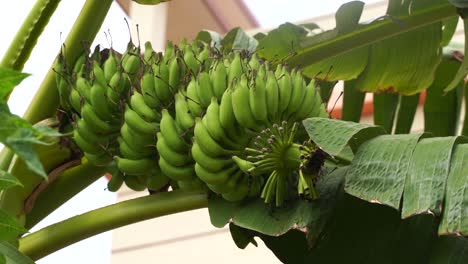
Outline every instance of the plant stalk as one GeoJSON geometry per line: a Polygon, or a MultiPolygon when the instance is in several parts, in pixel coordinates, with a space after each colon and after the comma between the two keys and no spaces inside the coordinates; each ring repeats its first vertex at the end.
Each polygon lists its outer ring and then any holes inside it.
{"type": "Polygon", "coordinates": [[[447,1],[438,5],[421,11],[417,11],[410,15],[393,18],[387,18],[381,21],[362,26],[361,28],[333,39],[322,42],[315,45],[307,46],[307,39],[300,45],[306,48],[299,51],[297,55],[293,56],[286,60],[289,65],[299,67],[304,67],[316,62],[343,54],[357,48],[365,46],[418,28],[432,24],[451,17],[458,16],[456,8],[447,1]]]}
{"type": "Polygon", "coordinates": [[[40,194],[34,204],[34,206],[30,212],[26,216],[25,228],[29,229],[35,226],[39,222],[67,201],[84,189],[103,176],[106,171],[104,167],[95,167],[84,159],[82,164],[78,166],[65,171],[42,192],[40,194]]]}
{"type": "Polygon", "coordinates": [[[39,37],[52,16],[61,0],[37,0],[35,4],[21,26],[10,45],[0,63],[1,66],[20,71],[22,70],[33,49],[36,44],[39,37]]]}
{"type": "Polygon", "coordinates": [[[207,193],[199,191],[187,192],[186,191],[176,190],[176,191],[160,193],[122,202],[95,210],[73,217],[40,230],[24,237],[19,240],[19,250],[34,260],[37,260],[53,252],[84,239],[116,228],[157,217],[201,208],[206,207],[208,203],[207,193]]]}

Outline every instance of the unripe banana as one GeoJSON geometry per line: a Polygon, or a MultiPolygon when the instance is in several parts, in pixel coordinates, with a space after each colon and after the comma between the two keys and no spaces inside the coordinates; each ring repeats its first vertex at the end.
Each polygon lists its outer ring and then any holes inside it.
{"type": "Polygon", "coordinates": [[[251,129],[255,130],[259,127],[255,119],[254,119],[252,111],[250,107],[249,98],[249,89],[245,75],[243,75],[240,81],[234,86],[234,90],[232,94],[232,106],[235,117],[238,123],[242,126],[251,129]]]}
{"type": "Polygon", "coordinates": [[[291,78],[289,74],[286,70],[284,66],[281,74],[278,80],[279,96],[279,107],[278,112],[280,116],[284,116],[283,114],[288,107],[290,100],[292,91],[291,89],[292,85],[291,82],[291,78]]]}
{"type": "Polygon", "coordinates": [[[109,50],[109,55],[105,62],[104,61],[103,68],[104,76],[107,82],[109,82],[112,77],[118,70],[119,64],[119,60],[116,55],[115,51],[112,49],[109,50]]]}
{"type": "Polygon", "coordinates": [[[200,100],[200,103],[201,107],[206,109],[209,105],[211,103],[211,99],[214,95],[214,94],[210,78],[208,73],[206,72],[201,72],[198,76],[198,82],[196,87],[197,89],[197,93],[200,100]]]}
{"type": "Polygon", "coordinates": [[[237,165],[240,169],[242,171],[245,173],[249,173],[249,171],[253,168],[255,168],[255,164],[249,161],[242,159],[241,158],[237,156],[233,156],[232,159],[237,165]]]}
{"type": "Polygon", "coordinates": [[[209,184],[207,185],[209,189],[218,194],[222,194],[229,193],[235,190],[236,187],[238,182],[243,176],[243,172],[239,170],[235,170],[226,182],[222,184],[217,185],[213,185],[209,184]]]}
{"type": "Polygon", "coordinates": [[[217,60],[214,65],[214,69],[210,71],[210,76],[212,84],[214,94],[218,99],[220,101],[227,87],[227,71],[225,66],[224,65],[222,60],[217,60]]]}
{"type": "Polygon", "coordinates": [[[289,117],[290,116],[294,114],[298,111],[301,106],[302,100],[304,99],[305,93],[305,86],[306,88],[305,82],[300,71],[294,71],[291,73],[292,83],[292,89],[290,101],[289,105],[286,111],[289,117]]]}
{"type": "Polygon", "coordinates": [[[233,129],[236,125],[236,120],[233,109],[232,96],[232,88],[228,88],[221,99],[220,107],[219,112],[219,119],[221,124],[224,129],[229,131],[229,130],[233,129]]]}
{"type": "Polygon", "coordinates": [[[153,66],[154,78],[154,87],[155,93],[157,97],[161,102],[162,104],[166,105],[172,100],[173,96],[172,87],[170,87],[169,79],[170,77],[171,72],[167,65],[165,63],[161,63],[159,64],[154,64],[153,66]]]}
{"type": "Polygon", "coordinates": [[[236,171],[238,170],[237,166],[232,166],[227,168],[220,171],[210,171],[206,168],[202,167],[199,163],[195,163],[195,170],[196,174],[201,180],[210,185],[221,185],[227,182],[232,174],[236,171]]]}
{"type": "Polygon", "coordinates": [[[105,77],[103,69],[100,67],[99,62],[95,61],[93,61],[92,72],[93,82],[96,83],[96,82],[100,84],[101,86],[106,87],[107,83],[106,77],[105,77]]]}
{"type": "Polygon", "coordinates": [[[127,174],[132,175],[144,175],[148,173],[154,166],[157,166],[153,160],[149,159],[141,159],[135,160],[124,158],[122,158],[118,156],[114,157],[117,163],[117,168],[118,166],[119,170],[127,174]]]}
{"type": "Polygon", "coordinates": [[[94,155],[87,152],[85,152],[84,155],[88,160],[89,162],[95,166],[103,167],[108,165],[113,159],[111,155],[109,153],[105,152],[98,154],[94,155]]]}
{"type": "Polygon", "coordinates": [[[136,160],[138,159],[142,159],[149,156],[154,152],[151,148],[147,148],[133,149],[137,147],[134,144],[130,145],[121,137],[120,137],[116,140],[118,140],[120,153],[123,157],[136,160]]]}
{"type": "Polygon", "coordinates": [[[159,121],[161,117],[159,112],[155,111],[152,109],[145,103],[143,95],[135,91],[133,95],[131,96],[130,101],[130,105],[133,110],[144,120],[147,122],[154,122],[159,121]]]}
{"type": "Polygon", "coordinates": [[[127,106],[125,112],[124,116],[125,118],[125,123],[130,127],[139,133],[150,135],[152,135],[159,131],[159,127],[157,123],[151,122],[147,122],[134,111],[127,106]]]}
{"type": "Polygon", "coordinates": [[[264,80],[261,76],[257,75],[255,81],[255,86],[250,89],[249,94],[249,102],[251,109],[251,111],[255,119],[259,121],[266,122],[268,121],[268,115],[266,97],[266,89],[264,80]]]}
{"type": "Polygon", "coordinates": [[[193,75],[191,76],[197,76],[199,68],[200,68],[200,63],[195,56],[191,48],[186,48],[184,51],[184,55],[183,59],[188,68],[189,72],[193,75]]]}
{"type": "Polygon", "coordinates": [[[162,135],[174,150],[178,152],[182,152],[186,151],[188,147],[187,145],[181,137],[181,135],[182,131],[178,128],[176,123],[175,121],[166,109],[162,109],[162,117],[160,123],[160,131],[162,135]]]}
{"type": "Polygon", "coordinates": [[[91,144],[99,145],[103,145],[103,146],[107,145],[109,140],[107,136],[103,134],[97,134],[100,132],[96,131],[93,131],[83,119],[78,119],[75,129],[80,135],[82,138],[91,144]]]}
{"type": "Polygon", "coordinates": [[[161,171],[159,167],[155,166],[153,169],[150,173],[148,177],[146,185],[148,189],[155,191],[157,191],[161,189],[167,185],[169,183],[170,179],[161,171]]]}
{"type": "Polygon", "coordinates": [[[91,84],[89,80],[85,78],[84,66],[83,68],[79,73],[78,71],[77,78],[75,84],[75,88],[79,93],[81,95],[88,101],[92,100],[91,99],[90,95],[91,91],[91,84]]]}
{"type": "Polygon", "coordinates": [[[81,112],[82,99],[80,93],[75,89],[71,89],[70,94],[70,103],[74,110],[79,113],[81,112]]]}
{"type": "Polygon", "coordinates": [[[102,86],[99,82],[95,82],[91,88],[90,98],[91,100],[91,104],[95,113],[103,120],[114,120],[112,110],[109,106],[107,102],[106,91],[105,86],[102,86]]]}
{"type": "Polygon", "coordinates": [[[215,141],[220,142],[224,144],[229,148],[233,149],[237,149],[243,145],[239,145],[239,142],[236,142],[230,139],[225,131],[222,126],[219,119],[219,105],[216,98],[213,96],[211,103],[208,107],[205,115],[202,120],[203,123],[207,129],[209,133],[215,141]]]}
{"type": "Polygon", "coordinates": [[[128,74],[132,81],[140,70],[141,63],[141,59],[139,56],[140,49],[136,49],[129,52],[123,56],[122,66],[123,70],[126,74],[128,74]]]}
{"type": "Polygon", "coordinates": [[[169,78],[168,80],[169,88],[174,92],[179,90],[181,76],[184,76],[182,72],[182,68],[179,63],[179,60],[175,57],[170,60],[168,65],[169,69],[169,78]]]}
{"type": "Polygon", "coordinates": [[[140,81],[140,86],[144,101],[149,107],[154,108],[160,107],[161,105],[160,99],[157,97],[155,89],[155,82],[153,74],[151,71],[146,71],[143,75],[140,81]]]}
{"type": "Polygon", "coordinates": [[[146,189],[146,179],[142,179],[139,177],[127,175],[125,175],[124,180],[126,186],[135,191],[142,191],[146,189]]]}
{"type": "Polygon", "coordinates": [[[156,59],[156,54],[152,46],[151,42],[147,41],[144,45],[145,46],[144,57],[144,62],[150,65],[154,63],[156,59]]]}
{"type": "Polygon", "coordinates": [[[244,71],[242,63],[242,60],[240,56],[240,53],[236,52],[233,60],[230,64],[228,76],[228,87],[235,79],[239,80],[241,76],[244,71]]]}
{"type": "Polygon", "coordinates": [[[199,146],[199,144],[195,141],[192,146],[191,151],[191,152],[193,159],[203,167],[210,171],[220,171],[227,167],[232,166],[233,162],[230,158],[222,159],[218,157],[214,157],[210,156],[203,151],[199,146]]]}
{"type": "Polygon", "coordinates": [[[235,155],[240,152],[237,150],[229,150],[224,148],[217,142],[213,139],[202,122],[200,118],[196,118],[195,122],[196,122],[194,131],[195,139],[199,145],[203,152],[212,157],[225,156],[235,155]]]}
{"type": "Polygon", "coordinates": [[[137,131],[132,129],[128,124],[129,123],[124,123],[121,128],[120,133],[122,137],[129,146],[135,151],[142,151],[143,149],[150,148],[154,148],[155,132],[154,136],[153,134],[143,134],[137,131]]]}
{"type": "Polygon", "coordinates": [[[273,123],[275,122],[278,116],[279,94],[278,86],[277,81],[275,76],[273,72],[268,72],[267,74],[266,89],[266,100],[267,104],[268,116],[269,120],[273,123]]]}
{"type": "Polygon", "coordinates": [[[124,176],[120,171],[116,170],[112,173],[112,176],[107,185],[107,189],[111,192],[115,192],[119,190],[123,184],[124,182],[124,176]]]}
{"type": "Polygon", "coordinates": [[[195,123],[194,117],[192,115],[189,109],[188,104],[188,103],[185,98],[184,95],[180,92],[175,95],[175,107],[176,119],[177,123],[181,126],[182,129],[187,130],[193,127],[195,123]]]}
{"type": "Polygon", "coordinates": [[[178,152],[172,148],[166,141],[165,139],[160,132],[157,135],[158,140],[156,145],[159,155],[164,158],[167,162],[176,167],[187,165],[187,164],[192,162],[193,161],[187,152],[178,152]]]}
{"type": "Polygon", "coordinates": [[[200,101],[201,101],[198,94],[198,84],[194,78],[192,78],[187,87],[187,103],[191,113],[193,117],[201,116],[203,111],[200,101]]]}
{"type": "Polygon", "coordinates": [[[168,162],[161,156],[160,155],[159,161],[159,165],[162,172],[170,178],[177,181],[191,181],[195,176],[196,178],[193,164],[177,167],[172,165],[168,162]]]}
{"type": "Polygon", "coordinates": [[[302,120],[306,118],[306,117],[313,116],[320,111],[321,104],[321,100],[317,90],[316,90],[313,79],[311,80],[309,84],[305,87],[304,97],[303,99],[300,107],[295,114],[295,118],[298,120],[302,120]]]}
{"type": "Polygon", "coordinates": [[[101,146],[89,143],[89,142],[81,137],[77,130],[74,130],[73,134],[73,138],[75,142],[82,151],[95,155],[103,153],[104,151],[103,147],[101,147],[101,146]]]}
{"type": "Polygon", "coordinates": [[[90,129],[95,132],[99,132],[105,134],[111,133],[115,131],[116,129],[115,127],[111,125],[107,122],[98,117],[94,111],[93,107],[89,104],[85,103],[82,108],[81,111],[81,115],[84,120],[87,124],[90,129]]]}
{"type": "Polygon", "coordinates": [[[227,193],[223,194],[222,195],[223,198],[228,201],[234,202],[243,200],[249,194],[249,190],[248,181],[246,177],[243,177],[238,183],[232,192],[227,193]]]}

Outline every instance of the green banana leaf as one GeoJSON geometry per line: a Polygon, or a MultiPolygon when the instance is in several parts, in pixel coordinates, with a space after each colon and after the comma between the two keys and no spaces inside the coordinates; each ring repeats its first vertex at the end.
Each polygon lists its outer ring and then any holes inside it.
{"type": "Polygon", "coordinates": [[[442,61],[437,70],[435,80],[431,86],[427,90],[426,98],[424,106],[424,131],[430,132],[435,136],[449,136],[456,135],[458,126],[461,108],[459,103],[463,96],[463,82],[459,82],[456,89],[448,92],[444,92],[445,89],[453,79],[461,63],[456,52],[447,52],[444,56],[442,61]]]}
{"type": "Polygon", "coordinates": [[[381,18],[366,24],[359,22],[363,6],[362,2],[354,1],[342,6],[336,14],[337,28],[316,34],[310,32],[304,27],[285,24],[270,32],[260,40],[257,49],[259,56],[278,62],[284,61],[293,66],[303,68],[306,75],[311,78],[315,77],[331,81],[357,79],[357,86],[362,91],[386,91],[395,92],[406,95],[413,95],[428,87],[432,83],[435,71],[441,59],[441,47],[446,45],[453,35],[456,24],[455,9],[444,0],[412,0],[408,1],[390,0],[387,13],[381,18]],[[423,16],[430,13],[434,23],[421,25],[416,18],[416,14],[423,16]]]}

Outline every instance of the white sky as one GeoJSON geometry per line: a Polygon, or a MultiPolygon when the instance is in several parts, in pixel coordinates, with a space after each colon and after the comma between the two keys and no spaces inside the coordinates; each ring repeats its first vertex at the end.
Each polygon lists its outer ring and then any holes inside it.
{"type": "MultiPolygon", "coordinates": [[[[341,5],[351,1],[349,0],[290,0],[286,1],[282,0],[244,0],[245,3],[256,17],[262,27],[267,28],[274,27],[287,21],[291,22],[295,21],[299,21],[315,17],[334,13],[341,5]]],[[[380,2],[383,0],[361,0],[362,2],[369,3],[380,2]]]]}

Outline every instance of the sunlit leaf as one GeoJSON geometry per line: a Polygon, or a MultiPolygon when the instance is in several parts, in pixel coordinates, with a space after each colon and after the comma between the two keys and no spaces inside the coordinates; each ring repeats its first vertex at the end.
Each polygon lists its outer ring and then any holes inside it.
{"type": "Polygon", "coordinates": [[[201,30],[197,35],[196,39],[199,40],[200,40],[206,43],[213,43],[215,47],[219,48],[220,47],[222,46],[221,43],[222,38],[220,34],[214,31],[208,30],[201,30]]]}
{"type": "Polygon", "coordinates": [[[6,212],[4,210],[0,209],[0,241],[3,240],[8,240],[16,238],[19,235],[26,233],[29,230],[27,230],[19,223],[18,222],[16,218],[10,215],[6,212]]]}
{"type": "Polygon", "coordinates": [[[8,95],[9,95],[14,88],[16,86],[25,78],[30,75],[29,74],[18,72],[4,67],[0,67],[0,100],[2,100],[8,95]]]}
{"type": "MultiPolygon", "coordinates": [[[[363,47],[333,58],[320,61],[304,68],[303,70],[304,74],[311,78],[314,77],[319,79],[336,81],[337,80],[347,80],[356,78],[364,69],[366,66],[368,54],[368,47],[363,47]]],[[[301,45],[305,46],[325,40],[325,39],[336,38],[344,34],[349,33],[359,27],[359,20],[363,11],[364,3],[360,1],[352,1],[341,6],[335,14],[336,24],[336,28],[335,29],[311,36],[303,40],[301,45]]]]}
{"type": "Polygon", "coordinates": [[[10,188],[16,186],[22,186],[21,182],[15,177],[9,173],[8,172],[2,171],[0,169],[0,190],[2,190],[10,188]]]}
{"type": "Polygon", "coordinates": [[[249,51],[252,52],[257,48],[258,42],[256,39],[246,33],[246,32],[239,28],[235,28],[228,32],[225,37],[221,40],[221,43],[226,50],[240,50],[244,49],[249,51]]]}
{"type": "Polygon", "coordinates": [[[445,201],[441,224],[439,226],[439,234],[452,234],[468,236],[468,156],[468,144],[461,144],[456,146],[451,163],[450,172],[447,181],[447,188],[445,194],[445,201]]]}
{"type": "Polygon", "coordinates": [[[286,23],[281,25],[277,28],[269,32],[267,36],[263,37],[259,42],[257,48],[259,56],[267,59],[273,61],[281,61],[290,56],[294,55],[294,52],[299,49],[299,42],[306,36],[307,32],[304,28],[290,23],[286,23]]]}
{"type": "Polygon", "coordinates": [[[303,124],[311,139],[321,148],[330,155],[338,155],[349,144],[354,151],[364,142],[379,135],[385,134],[385,131],[381,127],[370,125],[325,118],[315,118],[304,119],[303,124]]]}
{"type": "Polygon", "coordinates": [[[5,258],[6,264],[34,264],[34,263],[31,259],[20,252],[14,247],[6,242],[2,241],[0,241],[0,252],[5,258]]]}
{"type": "Polygon", "coordinates": [[[264,201],[258,199],[236,203],[229,202],[217,197],[210,198],[208,207],[212,224],[218,227],[222,227],[228,223],[231,223],[243,228],[261,233],[266,235],[277,236],[284,234],[290,230],[298,229],[302,232],[306,232],[310,241],[314,241],[321,233],[333,211],[334,205],[338,195],[342,188],[343,177],[347,168],[341,168],[323,176],[322,180],[318,183],[317,189],[320,195],[320,199],[313,201],[306,201],[301,199],[293,201],[289,201],[287,207],[274,208],[264,203],[264,201]]]}
{"type": "Polygon", "coordinates": [[[372,139],[361,145],[354,158],[347,173],[345,187],[345,191],[350,194],[359,198],[381,204],[388,205],[396,209],[399,209],[402,194],[404,189],[406,177],[408,174],[411,163],[412,154],[421,135],[383,135],[372,139]]]}
{"type": "Polygon", "coordinates": [[[405,184],[402,211],[402,218],[406,218],[416,214],[427,213],[438,215],[442,212],[442,209],[446,183],[449,172],[452,150],[458,137],[439,137],[437,138],[430,138],[422,139],[417,145],[412,157],[411,166],[405,184]]]}

